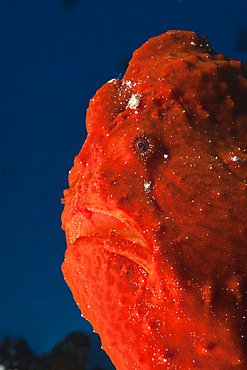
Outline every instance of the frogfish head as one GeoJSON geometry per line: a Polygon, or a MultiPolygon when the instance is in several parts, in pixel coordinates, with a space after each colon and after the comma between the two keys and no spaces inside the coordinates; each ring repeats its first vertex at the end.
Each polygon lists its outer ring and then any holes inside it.
{"type": "Polygon", "coordinates": [[[247,277],[247,207],[246,192],[247,170],[247,65],[216,53],[204,37],[185,31],[170,31],[151,39],[136,51],[122,80],[113,79],[104,85],[90,101],[86,120],[88,135],[69,175],[69,189],[65,191],[62,226],[66,233],[67,249],[62,267],[64,276],[83,315],[100,335],[103,347],[119,370],[188,369],[216,370],[247,369],[247,340],[247,277]]]}

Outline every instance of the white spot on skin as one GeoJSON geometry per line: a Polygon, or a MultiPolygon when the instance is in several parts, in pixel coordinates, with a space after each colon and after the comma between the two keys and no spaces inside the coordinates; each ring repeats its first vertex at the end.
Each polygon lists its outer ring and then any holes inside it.
{"type": "Polygon", "coordinates": [[[240,158],[236,156],[232,156],[234,157],[230,157],[228,158],[234,162],[236,162],[240,160],[240,158]]]}
{"type": "Polygon", "coordinates": [[[107,83],[112,83],[114,80],[115,84],[118,80],[114,78],[112,80],[111,78],[108,82],[107,80],[107,83]]]}
{"type": "Polygon", "coordinates": [[[151,190],[151,181],[145,181],[144,179],[144,189],[146,192],[150,192],[151,190]]]}
{"type": "Polygon", "coordinates": [[[136,95],[132,94],[132,95],[129,101],[128,102],[127,107],[125,108],[135,109],[137,108],[140,102],[140,101],[137,97],[136,95]]]}
{"type": "Polygon", "coordinates": [[[132,87],[132,85],[131,81],[125,81],[124,84],[130,88],[132,87]]]}

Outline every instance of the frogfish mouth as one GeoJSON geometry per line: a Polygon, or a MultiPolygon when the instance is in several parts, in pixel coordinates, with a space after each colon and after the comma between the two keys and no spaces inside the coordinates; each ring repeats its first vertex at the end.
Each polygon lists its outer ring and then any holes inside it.
{"type": "Polygon", "coordinates": [[[246,196],[247,166],[247,65],[216,53],[205,37],[186,31],[169,31],[149,40],[134,53],[122,81],[114,78],[100,88],[90,102],[86,120],[88,136],[69,174],[69,189],[64,191],[62,225],[66,233],[67,247],[62,269],[66,281],[83,316],[92,323],[94,330],[99,333],[103,347],[118,370],[182,369],[220,370],[247,369],[247,200],[246,196]]]}

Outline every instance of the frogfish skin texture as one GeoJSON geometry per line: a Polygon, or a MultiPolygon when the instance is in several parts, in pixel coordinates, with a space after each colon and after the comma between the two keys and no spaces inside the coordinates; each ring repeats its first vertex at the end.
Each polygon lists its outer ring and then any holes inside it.
{"type": "Polygon", "coordinates": [[[105,84],[90,101],[86,121],[88,135],[69,175],[69,189],[64,191],[62,226],[66,233],[67,248],[62,268],[63,274],[84,317],[92,323],[94,330],[100,334],[103,348],[110,357],[118,370],[195,370],[247,370],[247,219],[247,65],[216,53],[205,37],[186,31],[169,31],[148,41],[136,51],[122,80],[114,79],[105,84]]]}

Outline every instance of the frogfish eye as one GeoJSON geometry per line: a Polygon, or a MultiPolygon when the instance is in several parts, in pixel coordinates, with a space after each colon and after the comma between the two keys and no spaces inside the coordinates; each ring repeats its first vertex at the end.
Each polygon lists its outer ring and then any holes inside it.
{"type": "Polygon", "coordinates": [[[134,141],[133,146],[134,150],[139,153],[141,154],[145,153],[148,149],[149,147],[149,143],[146,139],[141,137],[142,138],[138,138],[134,141]]]}

